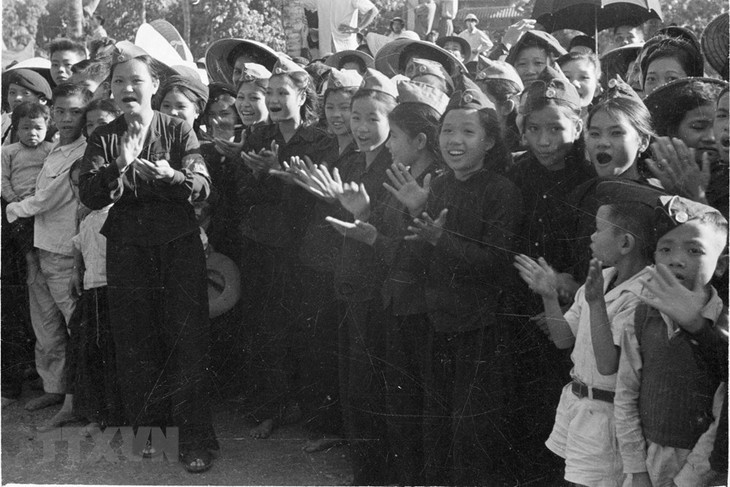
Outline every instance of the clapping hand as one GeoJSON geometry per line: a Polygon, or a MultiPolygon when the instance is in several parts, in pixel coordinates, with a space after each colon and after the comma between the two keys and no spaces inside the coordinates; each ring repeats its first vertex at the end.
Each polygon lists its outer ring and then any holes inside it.
{"type": "Polygon", "coordinates": [[[354,223],[346,222],[329,216],[325,220],[328,222],[342,235],[372,246],[377,238],[377,229],[371,224],[356,219],[354,223]]]}
{"type": "Polygon", "coordinates": [[[440,213],[438,217],[434,220],[425,212],[422,213],[422,218],[415,218],[413,221],[413,226],[409,226],[408,230],[413,234],[403,237],[407,240],[419,240],[427,242],[435,246],[443,233],[444,226],[445,226],[448,209],[444,208],[440,213]]]}
{"type": "Polygon", "coordinates": [[[309,157],[305,156],[303,160],[297,156],[293,156],[288,163],[284,162],[282,164],[286,172],[291,174],[294,182],[316,196],[326,201],[331,202],[336,200],[336,195],[332,188],[333,185],[337,186],[325,165],[316,166],[309,157]],[[331,179],[334,184],[328,184],[331,179]]]}
{"type": "Polygon", "coordinates": [[[412,216],[416,216],[422,211],[426,204],[430,190],[430,184],[432,176],[430,173],[426,175],[423,181],[423,186],[420,186],[407,167],[400,163],[393,163],[390,169],[386,169],[386,173],[392,184],[383,183],[383,186],[403,204],[407,207],[412,216]]]}
{"type": "Polygon", "coordinates": [[[134,162],[134,166],[137,173],[142,179],[149,182],[152,181],[159,181],[168,182],[172,180],[175,172],[167,160],[159,160],[154,162],[141,158],[137,158],[134,162]]]}
{"type": "Polygon", "coordinates": [[[120,172],[123,172],[139,156],[143,149],[146,136],[146,129],[140,120],[135,119],[128,123],[127,130],[121,138],[119,146],[119,156],[117,160],[117,165],[120,172]]]}
{"type": "Polygon", "coordinates": [[[214,138],[213,141],[214,146],[217,152],[228,158],[233,159],[237,159],[241,158],[242,149],[244,145],[245,141],[245,137],[242,137],[240,142],[230,141],[220,138],[214,138]]]}
{"type": "Polygon", "coordinates": [[[588,273],[584,287],[585,297],[586,301],[590,304],[597,302],[604,298],[604,282],[602,270],[602,262],[595,258],[590,261],[588,273]]]}
{"type": "Polygon", "coordinates": [[[241,156],[248,167],[255,173],[267,173],[271,170],[277,170],[282,169],[278,159],[279,147],[275,141],[271,141],[271,149],[261,149],[257,154],[254,150],[247,153],[241,153],[241,156]]]}
{"type": "Polygon", "coordinates": [[[516,256],[514,265],[517,269],[521,278],[525,281],[530,289],[534,292],[546,298],[553,298],[557,299],[558,295],[557,290],[557,277],[553,268],[541,257],[536,261],[525,255],[520,254],[516,256]]]}

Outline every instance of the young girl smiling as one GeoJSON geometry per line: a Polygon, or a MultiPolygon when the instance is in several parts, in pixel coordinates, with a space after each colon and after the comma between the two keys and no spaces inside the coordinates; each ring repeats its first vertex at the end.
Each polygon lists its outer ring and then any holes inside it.
{"type": "Polygon", "coordinates": [[[252,365],[267,382],[261,385],[277,396],[276,410],[267,412],[265,419],[250,432],[253,437],[266,438],[277,424],[292,422],[301,418],[301,410],[292,383],[300,353],[294,345],[299,345],[290,324],[294,323],[300,286],[299,277],[295,271],[300,243],[315,199],[301,188],[280,177],[283,162],[295,156],[315,160],[329,159],[334,147],[333,140],[316,127],[317,102],[311,77],[297,64],[282,57],[272,69],[273,74],[268,82],[265,98],[271,124],[256,126],[246,138],[241,155],[245,165],[238,167],[235,175],[240,212],[239,218],[242,240],[240,268],[249,270],[244,286],[242,312],[262,341],[253,345],[262,348],[261,362],[252,365]]]}
{"type": "Polygon", "coordinates": [[[426,385],[424,467],[426,484],[501,485],[508,483],[509,474],[503,461],[505,448],[506,406],[510,394],[511,360],[504,356],[509,342],[509,327],[502,322],[502,294],[514,240],[520,222],[522,203],[518,189],[509,181],[495,173],[492,168],[505,164],[508,154],[500,135],[499,122],[494,104],[469,79],[457,79],[457,87],[442,119],[439,141],[442,156],[450,171],[434,179],[424,211],[408,228],[413,234],[405,238],[423,242],[421,259],[427,263],[426,297],[428,305],[428,339],[432,346],[426,385]]]}

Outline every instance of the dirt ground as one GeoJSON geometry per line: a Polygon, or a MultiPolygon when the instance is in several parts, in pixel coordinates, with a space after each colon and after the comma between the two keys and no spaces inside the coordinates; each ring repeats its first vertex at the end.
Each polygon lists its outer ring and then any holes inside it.
{"type": "Polygon", "coordinates": [[[27,385],[20,400],[2,409],[1,450],[1,483],[62,484],[228,485],[347,485],[352,481],[348,448],[343,446],[312,454],[301,451],[307,440],[307,433],[303,427],[297,425],[280,428],[267,440],[249,438],[249,431],[254,425],[241,401],[234,399],[222,401],[214,409],[214,424],[221,447],[221,454],[210,471],[200,474],[188,474],[179,462],[160,459],[128,459],[119,443],[120,435],[111,447],[120,455],[98,457],[93,439],[79,436],[78,425],[61,430],[65,435],[77,435],[80,439],[80,454],[70,453],[65,442],[57,442],[55,454],[44,452],[43,434],[37,432],[36,427],[52,417],[60,406],[31,413],[23,409],[24,403],[41,392],[28,390],[27,385]]]}

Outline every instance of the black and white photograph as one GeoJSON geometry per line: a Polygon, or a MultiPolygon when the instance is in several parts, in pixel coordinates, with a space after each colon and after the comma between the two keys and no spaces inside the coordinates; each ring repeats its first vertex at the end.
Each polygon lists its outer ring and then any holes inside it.
{"type": "Polygon", "coordinates": [[[600,487],[707,487],[728,485],[728,223],[730,203],[730,4],[723,0],[2,0],[0,299],[1,484],[112,485],[600,487]]]}

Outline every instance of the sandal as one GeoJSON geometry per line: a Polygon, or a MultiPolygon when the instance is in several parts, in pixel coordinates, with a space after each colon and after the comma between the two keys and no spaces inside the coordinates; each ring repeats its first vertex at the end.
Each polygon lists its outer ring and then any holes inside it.
{"type": "Polygon", "coordinates": [[[189,473],[201,473],[210,469],[213,464],[213,457],[210,451],[204,449],[202,450],[193,450],[180,454],[180,461],[189,473]]]}

